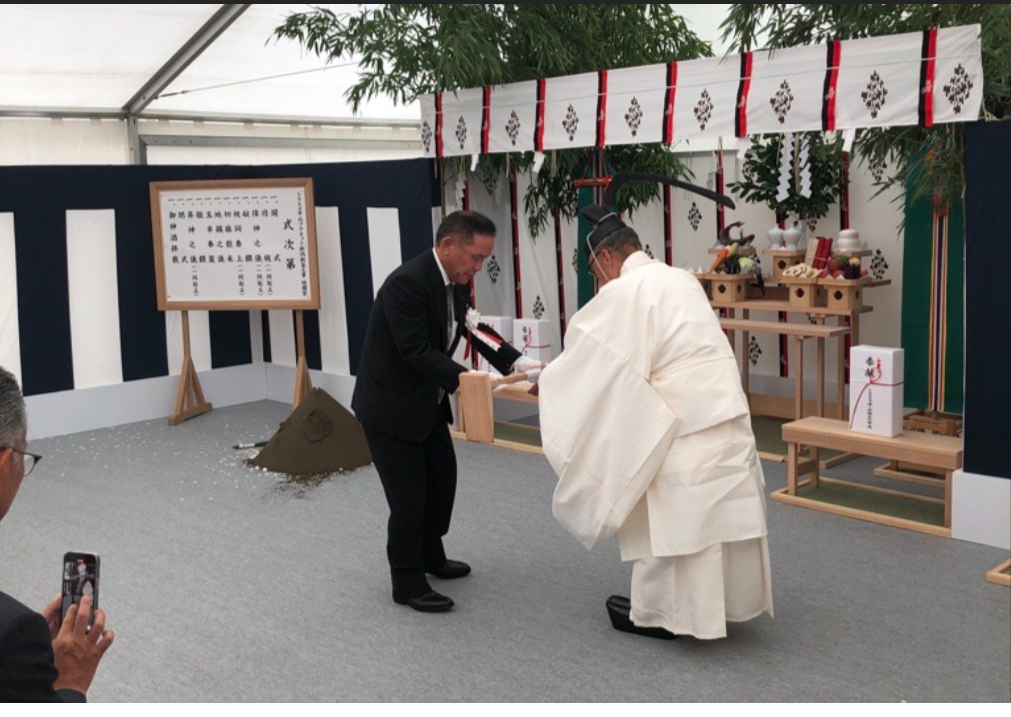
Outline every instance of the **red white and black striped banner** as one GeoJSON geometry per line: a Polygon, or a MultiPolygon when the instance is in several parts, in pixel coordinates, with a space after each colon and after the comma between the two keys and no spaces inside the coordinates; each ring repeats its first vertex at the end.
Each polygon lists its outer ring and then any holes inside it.
{"type": "Polygon", "coordinates": [[[979,25],[855,40],[835,41],[820,45],[597,72],[504,85],[449,91],[421,98],[421,134],[426,157],[598,147],[768,133],[935,124],[976,120],[980,114],[984,81],[979,25]]]}

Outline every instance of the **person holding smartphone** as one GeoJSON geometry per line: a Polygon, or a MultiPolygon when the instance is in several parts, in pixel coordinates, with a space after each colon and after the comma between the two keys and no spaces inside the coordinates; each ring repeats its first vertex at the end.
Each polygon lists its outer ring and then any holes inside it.
{"type": "MultiPolygon", "coordinates": [[[[100,608],[92,612],[93,598],[86,594],[63,615],[63,596],[58,596],[38,614],[0,590],[0,702],[83,702],[102,658],[114,641],[114,632],[105,628],[106,616],[100,608]]],[[[0,366],[0,522],[7,515],[25,476],[31,473],[41,457],[27,451],[27,419],[24,401],[16,378],[0,366]]]]}

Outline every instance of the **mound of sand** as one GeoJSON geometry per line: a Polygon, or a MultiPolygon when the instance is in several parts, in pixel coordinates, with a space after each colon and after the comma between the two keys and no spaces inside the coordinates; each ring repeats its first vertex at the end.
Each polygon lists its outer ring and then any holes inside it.
{"type": "Polygon", "coordinates": [[[250,462],[255,466],[276,472],[294,475],[346,472],[371,464],[372,458],[361,426],[350,412],[323,390],[315,387],[304,399],[257,456],[250,462]]]}

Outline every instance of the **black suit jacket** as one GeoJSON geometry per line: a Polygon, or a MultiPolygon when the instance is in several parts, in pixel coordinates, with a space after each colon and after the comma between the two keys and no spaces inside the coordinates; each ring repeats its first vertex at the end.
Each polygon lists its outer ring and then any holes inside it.
{"type": "Polygon", "coordinates": [[[47,623],[43,617],[4,593],[0,591],[0,702],[85,702],[85,697],[82,693],[71,690],[55,690],[53,685],[58,675],[53,659],[52,646],[47,623]]]}
{"type": "MultiPolygon", "coordinates": [[[[459,374],[469,369],[450,358],[462,336],[467,332],[464,320],[469,303],[469,287],[454,284],[454,327],[452,343],[447,347],[447,317],[445,284],[433,252],[429,250],[403,264],[391,273],[378,292],[371,312],[351,405],[359,421],[369,428],[404,440],[419,442],[430,434],[437,411],[442,411],[447,422],[453,421],[448,396],[459,386],[459,374]],[[447,393],[440,404],[437,399],[439,387],[447,393]]],[[[506,342],[497,352],[477,340],[472,344],[500,373],[507,374],[520,353],[506,342]]]]}

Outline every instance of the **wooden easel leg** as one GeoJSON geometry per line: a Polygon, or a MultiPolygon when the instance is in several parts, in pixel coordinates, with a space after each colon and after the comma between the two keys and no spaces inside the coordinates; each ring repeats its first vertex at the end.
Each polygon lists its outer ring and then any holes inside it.
{"type": "Polygon", "coordinates": [[[293,409],[297,407],[301,402],[312,390],[312,382],[304,355],[298,360],[293,401],[293,409]]]}
{"type": "Polygon", "coordinates": [[[189,356],[185,356],[183,360],[183,364],[177,392],[177,397],[173,414],[169,419],[170,425],[175,425],[173,418],[182,414],[189,398],[189,382],[191,365],[191,360],[189,356]]]}
{"type": "Polygon", "coordinates": [[[305,343],[304,318],[303,312],[300,310],[295,312],[296,335],[298,356],[296,376],[293,399],[293,411],[301,402],[312,390],[312,383],[306,360],[305,343]]]}
{"type": "Polygon", "coordinates": [[[184,352],[182,368],[174,413],[168,419],[169,425],[177,425],[191,418],[212,411],[212,405],[206,402],[191,355],[190,344],[188,312],[182,311],[184,352]]]}

